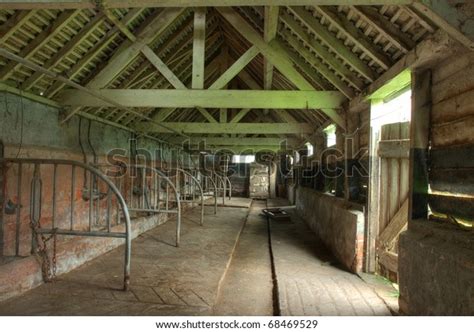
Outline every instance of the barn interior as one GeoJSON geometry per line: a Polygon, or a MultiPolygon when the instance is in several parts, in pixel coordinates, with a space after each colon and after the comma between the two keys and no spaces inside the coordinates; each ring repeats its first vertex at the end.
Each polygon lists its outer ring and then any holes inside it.
{"type": "Polygon", "coordinates": [[[0,4],[0,315],[257,315],[305,316],[332,315],[474,315],[474,2],[466,0],[284,0],[2,0],[0,4]]]}

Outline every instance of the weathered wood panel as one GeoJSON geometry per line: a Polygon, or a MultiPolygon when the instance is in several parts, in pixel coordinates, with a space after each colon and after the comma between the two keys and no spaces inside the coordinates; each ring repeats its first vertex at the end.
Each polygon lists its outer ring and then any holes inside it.
{"type": "Polygon", "coordinates": [[[448,99],[437,104],[433,105],[431,118],[432,124],[441,124],[446,122],[450,122],[470,115],[474,115],[474,88],[461,94],[448,99]]]}
{"type": "Polygon", "coordinates": [[[474,54],[470,52],[446,60],[433,70],[433,77],[432,98],[433,104],[431,118],[431,146],[429,164],[429,179],[430,187],[429,202],[430,210],[438,217],[450,219],[459,219],[474,222],[474,130],[474,79],[474,54]]]}

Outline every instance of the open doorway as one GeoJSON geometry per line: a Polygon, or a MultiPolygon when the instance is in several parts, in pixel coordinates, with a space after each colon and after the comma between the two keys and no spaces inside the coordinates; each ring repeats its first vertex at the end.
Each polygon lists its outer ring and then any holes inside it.
{"type": "Polygon", "coordinates": [[[371,112],[370,125],[371,129],[370,148],[370,188],[368,222],[368,248],[369,270],[398,283],[398,242],[399,234],[406,228],[408,219],[409,164],[410,134],[411,104],[410,72],[406,71],[400,75],[373,95],[371,99],[371,112]]]}

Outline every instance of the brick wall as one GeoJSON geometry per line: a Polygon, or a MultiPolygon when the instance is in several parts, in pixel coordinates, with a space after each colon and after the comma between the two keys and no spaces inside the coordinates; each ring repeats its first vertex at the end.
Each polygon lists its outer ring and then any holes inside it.
{"type": "Polygon", "coordinates": [[[296,190],[296,206],[297,212],[332,252],[337,259],[349,270],[353,272],[360,272],[362,268],[363,258],[364,232],[364,226],[365,222],[364,215],[361,211],[351,209],[343,199],[324,194],[308,188],[298,187],[296,190]]]}
{"type": "MultiPolygon", "coordinates": [[[[60,110],[7,93],[0,93],[0,140],[5,146],[5,157],[60,159],[83,161],[83,155],[78,135],[80,130],[82,138],[82,144],[89,163],[93,160],[92,151],[95,150],[100,163],[105,163],[107,153],[113,149],[121,149],[127,152],[123,158],[128,158],[131,134],[126,131],[95,122],[91,123],[90,136],[88,140],[88,121],[82,119],[81,128],[79,118],[73,117],[66,125],[60,125],[58,119],[60,110]]],[[[8,200],[14,205],[20,203],[16,189],[18,181],[18,167],[9,165],[3,172],[0,178],[1,189],[0,230],[3,258],[0,268],[0,301],[40,285],[42,281],[40,267],[37,257],[31,255],[31,234],[29,210],[31,183],[33,168],[25,165],[22,169],[20,228],[20,251],[18,256],[15,255],[16,243],[16,214],[7,214],[5,208],[8,200]]],[[[123,244],[123,239],[91,238],[58,236],[58,274],[65,273],[106,252],[123,244]]],[[[59,166],[57,175],[56,204],[56,216],[57,226],[66,226],[70,220],[71,188],[71,168],[59,166]]],[[[75,204],[75,229],[84,229],[88,227],[88,202],[83,199],[84,176],[82,170],[78,168],[75,173],[76,182],[73,197],[75,204]]],[[[46,227],[51,224],[52,214],[52,166],[41,166],[42,184],[42,207],[41,224],[46,227]]],[[[132,220],[133,237],[167,221],[167,215],[161,214],[153,217],[138,217],[132,220]]],[[[138,142],[139,148],[149,150],[154,157],[158,146],[156,142],[142,138],[138,142]]],[[[167,162],[174,162],[176,157],[168,148],[160,146],[163,151],[160,157],[167,162]]],[[[123,274],[121,269],[117,271],[111,271],[111,276],[123,274]]],[[[99,191],[105,191],[105,187],[99,184],[99,191]]],[[[102,208],[100,214],[103,218],[106,209],[102,208]]],[[[130,187],[130,183],[124,183],[125,187],[130,187]]]]}

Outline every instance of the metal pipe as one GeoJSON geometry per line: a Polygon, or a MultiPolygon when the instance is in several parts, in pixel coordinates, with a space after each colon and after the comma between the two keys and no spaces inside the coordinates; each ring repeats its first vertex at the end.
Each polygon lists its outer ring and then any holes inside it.
{"type": "Polygon", "coordinates": [[[71,185],[71,192],[70,196],[71,200],[70,205],[71,203],[70,210],[70,230],[73,230],[74,211],[75,203],[75,165],[72,166],[71,185]]]}
{"type": "Polygon", "coordinates": [[[21,196],[22,190],[21,192],[22,176],[22,163],[18,163],[18,172],[17,193],[17,202],[16,217],[15,244],[15,256],[19,256],[20,241],[20,237],[21,215],[21,196]]]}
{"type": "Polygon", "coordinates": [[[56,193],[57,173],[57,167],[56,163],[53,167],[53,181],[52,200],[52,227],[54,230],[56,223],[56,193]]]}

